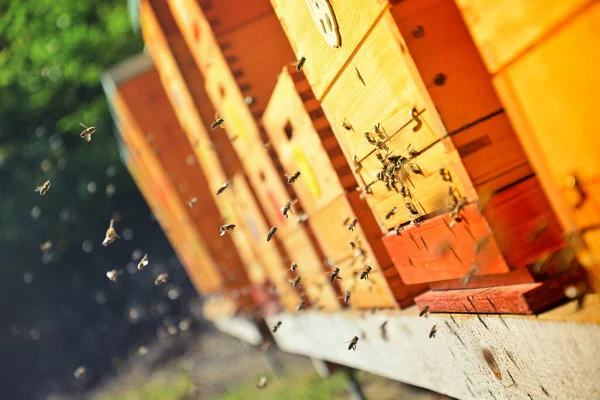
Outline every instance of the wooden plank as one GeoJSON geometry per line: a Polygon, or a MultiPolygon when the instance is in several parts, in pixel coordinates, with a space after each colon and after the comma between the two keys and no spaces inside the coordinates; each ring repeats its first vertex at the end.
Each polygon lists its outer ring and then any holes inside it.
{"type": "Polygon", "coordinates": [[[547,281],[527,284],[486,288],[482,289],[471,289],[440,291],[429,291],[415,298],[416,305],[422,309],[427,306],[430,312],[489,313],[525,314],[529,315],[542,311],[566,298],[565,293],[565,286],[581,281],[581,277],[571,278],[564,276],[558,276],[547,281]]]}
{"type": "Polygon", "coordinates": [[[479,266],[476,275],[486,275],[504,273],[508,272],[509,268],[503,258],[489,229],[485,220],[478,210],[476,204],[470,204],[463,208],[464,221],[451,226],[452,219],[446,214],[440,215],[417,226],[412,226],[407,229],[400,230],[398,235],[391,233],[386,236],[383,241],[403,281],[410,284],[437,281],[465,277],[475,265],[479,266]],[[488,242],[479,253],[475,251],[478,241],[488,238],[488,242]]]}
{"type": "Polygon", "coordinates": [[[501,106],[492,86],[490,77],[482,61],[478,51],[453,0],[410,0],[399,2],[392,7],[391,12],[405,40],[410,53],[448,132],[453,132],[463,127],[499,110],[501,106]]]}
{"type": "MultiPolygon", "coordinates": [[[[597,155],[600,144],[597,133],[600,126],[596,117],[594,103],[588,100],[596,96],[600,82],[586,54],[594,54],[598,46],[597,26],[600,20],[600,5],[596,4],[589,7],[569,23],[512,64],[495,78],[495,83],[508,114],[512,121],[552,206],[564,230],[573,232],[600,224],[600,186],[598,180],[600,165],[597,155]],[[580,205],[581,193],[573,186],[568,184],[575,177],[587,197],[580,205]],[[569,134],[559,133],[555,127],[568,127],[569,134]],[[572,43],[577,43],[577,51],[573,51],[572,43]],[[543,78],[553,76],[551,80],[543,78]]],[[[590,275],[597,276],[599,270],[593,270],[590,275]]]]}
{"type": "Polygon", "coordinates": [[[472,276],[466,284],[463,279],[443,280],[445,281],[430,282],[430,286],[431,290],[474,289],[491,287],[517,285],[520,284],[534,283],[535,279],[527,268],[518,268],[507,273],[481,276],[472,276]]]}
{"type": "Polygon", "coordinates": [[[342,0],[329,0],[333,13],[331,19],[336,21],[341,39],[340,48],[331,47],[322,35],[312,17],[307,3],[301,1],[271,0],[274,9],[296,54],[296,59],[307,58],[303,68],[318,100],[322,99],[327,90],[365,36],[375,23],[386,7],[386,2],[380,1],[371,1],[356,3],[351,6],[342,0]]]}
{"type": "Polygon", "coordinates": [[[484,213],[493,231],[498,245],[508,264],[513,268],[521,267],[533,262],[545,254],[554,252],[566,246],[559,223],[554,216],[543,191],[536,177],[531,177],[508,189],[495,194],[484,209],[484,213]]]}
{"type": "Polygon", "coordinates": [[[300,276],[306,294],[312,304],[317,307],[326,310],[335,310],[340,308],[340,302],[337,298],[335,291],[330,283],[323,264],[323,260],[319,259],[318,255],[305,231],[304,227],[301,226],[287,232],[280,239],[290,258],[290,262],[296,262],[298,266],[296,272],[292,274],[295,277],[300,276]]]}
{"type": "MultiPolygon", "coordinates": [[[[311,115],[324,116],[318,102],[311,102],[314,98],[311,90],[304,79],[303,91],[300,95],[297,85],[291,75],[290,67],[285,67],[279,76],[278,82],[270,99],[262,119],[263,124],[272,146],[276,152],[287,175],[291,176],[297,171],[301,171],[302,175],[294,184],[294,188],[307,214],[311,215],[344,192],[344,188],[336,170],[330,160],[330,154],[337,154],[343,157],[338,144],[326,120],[318,133],[311,115]],[[319,132],[324,132],[325,137],[320,136],[319,132]]],[[[354,180],[344,157],[344,162],[349,176],[354,180]]]]}
{"type": "MultiPolygon", "coordinates": [[[[198,2],[202,8],[207,20],[216,36],[220,36],[234,30],[239,29],[259,18],[266,13],[272,12],[272,8],[269,0],[253,0],[249,2],[246,0],[200,0],[198,2]]],[[[177,0],[175,4],[184,2],[181,0],[177,0]]]]}
{"type": "Polygon", "coordinates": [[[574,0],[570,1],[552,0],[534,0],[530,1],[510,0],[455,0],[465,20],[490,72],[495,73],[533,47],[562,24],[594,1],[590,0],[574,0]]]}
{"type": "Polygon", "coordinates": [[[589,378],[590,374],[600,373],[598,362],[600,350],[596,344],[600,339],[597,308],[576,310],[572,301],[563,315],[564,321],[558,316],[515,317],[492,315],[463,315],[433,314],[426,318],[419,317],[417,308],[374,313],[344,312],[329,313],[279,314],[267,318],[268,325],[282,320],[281,329],[274,337],[278,347],[284,351],[325,360],[363,370],[465,400],[550,398],[563,399],[594,399],[600,391],[600,382],[589,378]],[[501,379],[497,379],[483,355],[483,349],[489,349],[500,370],[501,379]],[[363,332],[365,336],[359,340],[356,351],[348,351],[346,342],[355,335],[361,337],[363,332]],[[380,325],[386,321],[387,340],[382,338],[380,325]],[[580,317],[596,313],[589,323],[582,323],[580,317]],[[433,324],[438,328],[435,338],[428,337],[433,324]],[[391,358],[390,354],[402,354],[391,358]]]}

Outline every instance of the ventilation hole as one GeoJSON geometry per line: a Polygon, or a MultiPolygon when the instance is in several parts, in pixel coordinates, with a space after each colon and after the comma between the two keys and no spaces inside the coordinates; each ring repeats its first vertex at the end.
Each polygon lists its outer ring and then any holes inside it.
{"type": "Polygon", "coordinates": [[[326,15],[328,28],[329,28],[329,31],[333,31],[333,27],[332,22],[329,15],[326,15]]]}
{"type": "Polygon", "coordinates": [[[325,25],[322,19],[318,20],[320,21],[322,30],[324,35],[325,34],[327,33],[325,25]]]}
{"type": "Polygon", "coordinates": [[[259,175],[261,182],[264,182],[266,179],[264,172],[261,170],[260,172],[259,170],[259,175]]]}
{"type": "Polygon", "coordinates": [[[284,127],[284,131],[287,139],[290,141],[293,135],[293,129],[290,122],[288,121],[287,121],[285,126],[284,127]]]}

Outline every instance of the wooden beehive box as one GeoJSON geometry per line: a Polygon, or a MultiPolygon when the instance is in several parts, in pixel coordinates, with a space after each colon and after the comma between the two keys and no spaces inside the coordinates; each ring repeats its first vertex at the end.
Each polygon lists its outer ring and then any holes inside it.
{"type": "Polygon", "coordinates": [[[595,71],[596,64],[590,61],[588,55],[596,54],[599,42],[597,28],[600,18],[600,7],[593,1],[552,2],[548,4],[540,1],[522,2],[506,0],[499,2],[461,0],[457,3],[487,66],[504,107],[514,126],[563,229],[571,236],[581,236],[584,244],[576,244],[580,260],[587,268],[595,287],[600,287],[600,257],[597,226],[600,221],[600,207],[597,199],[600,195],[598,126],[593,99],[600,84],[595,71]],[[566,128],[569,134],[562,132],[566,128]]]}

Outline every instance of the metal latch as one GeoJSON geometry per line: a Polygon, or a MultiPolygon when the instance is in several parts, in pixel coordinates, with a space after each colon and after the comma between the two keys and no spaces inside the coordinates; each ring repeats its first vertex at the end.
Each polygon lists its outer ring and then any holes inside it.
{"type": "Polygon", "coordinates": [[[341,38],[336,18],[329,0],[305,0],[310,11],[317,28],[321,33],[329,45],[335,48],[339,48],[341,45],[341,38]]]}

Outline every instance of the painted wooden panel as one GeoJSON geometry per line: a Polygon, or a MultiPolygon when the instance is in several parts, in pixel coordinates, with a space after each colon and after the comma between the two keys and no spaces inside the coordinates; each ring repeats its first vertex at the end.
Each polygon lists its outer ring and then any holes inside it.
{"type": "Polygon", "coordinates": [[[390,233],[383,240],[402,279],[407,283],[418,283],[465,277],[475,265],[479,266],[476,275],[486,275],[509,272],[509,267],[505,262],[488,227],[486,222],[475,204],[470,204],[463,208],[464,220],[451,226],[452,221],[446,213],[431,219],[417,226],[413,226],[399,231],[398,235],[390,233]],[[487,242],[478,253],[476,249],[478,242],[487,237],[487,242]]]}
{"type": "Polygon", "coordinates": [[[507,273],[479,276],[477,275],[470,278],[468,282],[466,282],[462,279],[443,280],[443,281],[432,282],[428,283],[432,290],[443,290],[466,289],[471,289],[514,285],[531,283],[535,283],[537,281],[528,268],[523,267],[511,271],[507,273]]]}
{"type": "Polygon", "coordinates": [[[319,26],[314,22],[307,1],[271,0],[274,9],[294,50],[297,60],[304,56],[306,60],[303,68],[318,100],[322,99],[327,90],[365,36],[375,23],[387,6],[386,1],[370,0],[362,2],[351,3],[341,0],[328,0],[333,12],[329,17],[331,23],[319,26]],[[328,25],[333,27],[336,23],[341,41],[338,48],[331,47],[325,39],[319,29],[332,32],[336,29],[328,29],[328,25]]]}
{"type": "Polygon", "coordinates": [[[595,2],[592,0],[532,0],[528,1],[516,0],[455,0],[490,71],[495,73],[537,44],[588,5],[595,2]]]}
{"type": "MultiPolygon", "coordinates": [[[[254,0],[250,1],[244,0],[193,0],[200,5],[215,35],[219,36],[240,28],[267,13],[272,13],[272,9],[269,0],[254,0]]],[[[183,0],[177,0],[173,3],[183,3],[183,0]]]]}
{"type": "Polygon", "coordinates": [[[478,51],[453,0],[411,0],[398,2],[391,8],[391,12],[406,43],[408,49],[448,132],[453,132],[499,110],[501,106],[491,83],[491,79],[482,61],[478,51]]]}

